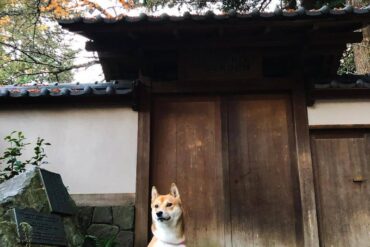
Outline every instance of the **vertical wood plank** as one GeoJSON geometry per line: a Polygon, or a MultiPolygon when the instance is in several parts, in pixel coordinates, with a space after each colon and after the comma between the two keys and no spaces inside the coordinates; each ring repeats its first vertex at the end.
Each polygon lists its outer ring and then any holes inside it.
{"type": "Polygon", "coordinates": [[[152,109],[152,147],[151,162],[150,177],[153,185],[158,189],[159,193],[164,194],[168,193],[170,188],[170,184],[176,181],[177,175],[176,169],[177,159],[177,141],[176,134],[177,128],[176,124],[177,120],[176,112],[177,108],[176,103],[169,99],[159,99],[153,99],[152,109]]]}
{"type": "Polygon", "coordinates": [[[232,235],[233,246],[238,247],[273,246],[298,246],[297,237],[299,233],[296,223],[300,216],[296,209],[296,201],[298,190],[292,175],[295,164],[295,151],[290,137],[294,135],[294,130],[288,128],[293,123],[290,112],[291,106],[289,95],[268,95],[264,94],[233,97],[229,103],[229,152],[232,235]]]}
{"type": "Polygon", "coordinates": [[[370,246],[370,187],[367,182],[353,181],[355,177],[366,179],[370,174],[370,168],[368,156],[368,150],[366,134],[360,130],[328,130],[313,132],[311,139],[312,141],[317,198],[319,203],[318,209],[320,213],[319,224],[321,242],[323,246],[334,246],[338,247],[357,246],[370,246]]]}
{"type": "Polygon", "coordinates": [[[293,113],[296,143],[297,160],[300,189],[300,194],[302,213],[302,223],[304,247],[319,247],[319,239],[317,217],[317,212],[315,198],[315,193],[313,173],[312,164],[310,144],[308,121],[306,98],[303,86],[295,89],[292,96],[293,106],[293,113]]]}
{"type": "Polygon", "coordinates": [[[152,143],[151,183],[159,187],[160,193],[168,193],[168,187],[173,182],[177,183],[183,202],[187,241],[187,246],[198,247],[210,246],[215,247],[225,247],[224,234],[225,217],[223,179],[221,135],[220,101],[218,97],[178,97],[159,97],[154,100],[154,114],[152,119],[154,130],[152,143]]]}
{"type": "Polygon", "coordinates": [[[231,210],[230,187],[230,177],[229,154],[229,124],[228,117],[229,119],[228,105],[229,97],[221,97],[221,131],[222,136],[221,140],[222,158],[223,180],[224,202],[224,223],[225,221],[224,229],[224,233],[225,237],[224,242],[224,247],[233,247],[232,239],[231,210]]]}
{"type": "Polygon", "coordinates": [[[138,147],[137,162],[136,195],[135,208],[136,206],[135,217],[135,247],[146,247],[148,243],[148,236],[150,231],[148,226],[149,208],[149,186],[150,164],[150,138],[151,98],[150,89],[145,87],[143,84],[139,86],[140,101],[138,121],[138,147]]]}

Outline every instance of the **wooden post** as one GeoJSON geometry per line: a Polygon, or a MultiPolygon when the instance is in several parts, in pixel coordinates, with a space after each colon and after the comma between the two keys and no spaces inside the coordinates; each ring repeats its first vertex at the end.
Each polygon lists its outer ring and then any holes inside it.
{"type": "Polygon", "coordinates": [[[151,106],[150,89],[141,84],[140,84],[138,89],[139,91],[139,100],[138,137],[138,144],[137,167],[136,194],[136,200],[135,204],[136,208],[135,217],[135,247],[146,247],[148,243],[148,237],[150,230],[148,226],[149,206],[149,187],[150,165],[150,116],[151,106]]]}
{"type": "Polygon", "coordinates": [[[302,213],[303,234],[304,242],[304,247],[319,247],[319,240],[316,205],[315,198],[315,193],[313,172],[310,145],[308,121],[306,100],[306,96],[304,90],[304,85],[302,85],[293,91],[293,111],[295,126],[298,173],[300,189],[300,194],[302,213]]]}

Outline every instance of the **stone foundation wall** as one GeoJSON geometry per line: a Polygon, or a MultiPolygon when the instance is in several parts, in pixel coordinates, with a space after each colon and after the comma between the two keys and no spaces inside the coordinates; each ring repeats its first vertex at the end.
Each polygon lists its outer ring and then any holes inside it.
{"type": "Polygon", "coordinates": [[[100,239],[109,239],[114,237],[118,247],[132,247],[134,239],[134,219],[135,211],[133,205],[129,204],[130,205],[118,206],[99,206],[95,207],[89,206],[79,206],[78,220],[84,234],[89,235],[95,236],[100,239]]]}

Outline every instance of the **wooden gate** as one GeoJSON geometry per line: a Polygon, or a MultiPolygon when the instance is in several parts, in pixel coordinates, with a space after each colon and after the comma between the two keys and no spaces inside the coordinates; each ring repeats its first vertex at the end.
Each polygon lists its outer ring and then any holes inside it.
{"type": "Polygon", "coordinates": [[[256,94],[239,96],[210,96],[156,97],[153,101],[151,132],[151,160],[150,180],[152,185],[156,185],[161,193],[167,193],[171,182],[176,181],[185,206],[186,233],[189,247],[219,247],[232,246],[236,247],[259,246],[300,246],[302,238],[299,189],[294,128],[290,94],[256,94]]]}

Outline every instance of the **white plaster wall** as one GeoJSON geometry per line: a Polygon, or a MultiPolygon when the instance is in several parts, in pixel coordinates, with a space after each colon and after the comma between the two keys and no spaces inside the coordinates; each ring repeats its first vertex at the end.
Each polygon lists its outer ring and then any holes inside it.
{"type": "Polygon", "coordinates": [[[319,125],[358,124],[370,124],[370,99],[368,100],[317,100],[313,106],[308,108],[308,116],[310,125],[319,125]]]}
{"type": "MultiPolygon", "coordinates": [[[[52,144],[46,151],[49,163],[43,166],[47,169],[61,174],[65,185],[69,187],[69,192],[73,194],[127,193],[135,193],[136,173],[137,133],[138,115],[130,108],[116,107],[62,108],[58,107],[45,109],[36,106],[34,109],[11,109],[5,110],[0,108],[0,138],[15,130],[23,131],[29,141],[34,141],[39,136],[45,139],[52,144]]],[[[0,139],[0,152],[3,153],[5,142],[0,139]]],[[[30,157],[31,152],[27,152],[25,156],[30,157]]],[[[31,146],[27,149],[32,150],[31,146]]]]}

